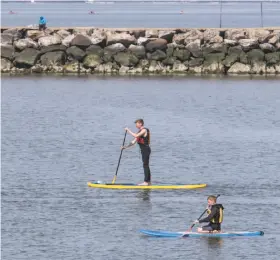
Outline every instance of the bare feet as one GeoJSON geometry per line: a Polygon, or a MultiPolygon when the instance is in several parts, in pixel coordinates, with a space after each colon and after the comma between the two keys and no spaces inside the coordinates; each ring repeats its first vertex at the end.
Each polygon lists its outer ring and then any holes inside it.
{"type": "Polygon", "coordinates": [[[144,182],[140,184],[137,185],[142,186],[147,186],[151,185],[151,182],[144,182]]]}

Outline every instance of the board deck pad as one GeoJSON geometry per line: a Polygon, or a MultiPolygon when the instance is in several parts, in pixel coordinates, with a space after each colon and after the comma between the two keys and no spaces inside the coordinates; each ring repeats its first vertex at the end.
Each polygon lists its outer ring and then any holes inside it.
{"type": "Polygon", "coordinates": [[[188,232],[175,232],[163,231],[147,230],[142,230],[144,229],[138,231],[146,235],[156,237],[173,237],[177,238],[182,237],[230,237],[247,236],[245,237],[254,236],[263,236],[265,232],[261,231],[240,231],[234,232],[236,231],[214,232],[208,233],[188,232]]]}
{"type": "Polygon", "coordinates": [[[89,182],[87,183],[89,187],[95,188],[112,189],[192,189],[203,188],[207,186],[206,184],[161,184],[142,186],[136,184],[130,183],[113,183],[115,184],[109,183],[103,183],[99,181],[92,181],[94,182],[89,182]]]}

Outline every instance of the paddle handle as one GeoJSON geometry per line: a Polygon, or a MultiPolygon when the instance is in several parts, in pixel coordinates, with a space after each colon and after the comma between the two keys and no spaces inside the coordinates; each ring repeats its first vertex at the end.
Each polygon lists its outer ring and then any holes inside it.
{"type": "MultiPolygon", "coordinates": [[[[119,167],[122,155],[123,149],[121,149],[121,152],[119,158],[117,167],[115,175],[113,179],[112,184],[114,184],[116,180],[117,174],[119,167]]],[[[125,133],[122,146],[124,146],[127,133],[127,131],[125,131],[125,133]]]]}

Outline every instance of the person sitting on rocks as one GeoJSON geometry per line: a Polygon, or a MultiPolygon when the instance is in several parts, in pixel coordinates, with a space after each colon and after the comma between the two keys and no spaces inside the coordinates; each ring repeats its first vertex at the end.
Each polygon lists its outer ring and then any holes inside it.
{"type": "Polygon", "coordinates": [[[39,22],[39,28],[40,32],[42,29],[44,31],[46,28],[46,19],[42,16],[41,15],[39,22]]]}

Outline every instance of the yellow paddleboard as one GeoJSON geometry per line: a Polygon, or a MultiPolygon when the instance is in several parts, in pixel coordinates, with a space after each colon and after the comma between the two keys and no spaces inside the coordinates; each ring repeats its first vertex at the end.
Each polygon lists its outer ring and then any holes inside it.
{"type": "Polygon", "coordinates": [[[88,186],[94,188],[113,189],[192,189],[203,188],[207,186],[206,184],[179,184],[171,185],[173,184],[158,185],[142,186],[134,184],[126,183],[119,184],[117,183],[113,184],[109,183],[91,182],[87,182],[88,186]]]}

